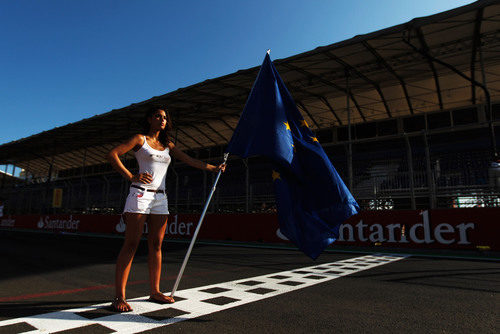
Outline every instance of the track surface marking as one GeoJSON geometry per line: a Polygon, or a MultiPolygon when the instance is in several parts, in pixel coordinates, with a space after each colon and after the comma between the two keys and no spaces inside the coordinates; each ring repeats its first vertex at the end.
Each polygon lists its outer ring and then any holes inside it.
{"type": "Polygon", "coordinates": [[[134,310],[133,312],[119,314],[109,311],[109,303],[90,306],[1,321],[0,326],[0,332],[51,333],[75,329],[90,332],[106,332],[135,333],[165,326],[182,321],[195,318],[220,311],[318,284],[403,259],[407,256],[377,254],[348,259],[264,275],[178,291],[175,304],[162,305],[149,302],[147,296],[128,300],[134,310]]]}

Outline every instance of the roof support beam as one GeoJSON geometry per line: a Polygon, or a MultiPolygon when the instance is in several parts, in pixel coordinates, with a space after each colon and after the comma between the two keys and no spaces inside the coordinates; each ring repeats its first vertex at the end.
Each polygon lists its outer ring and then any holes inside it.
{"type": "Polygon", "coordinates": [[[470,66],[471,76],[472,81],[471,84],[471,91],[472,95],[471,100],[472,104],[476,104],[476,86],[474,82],[475,80],[475,68],[476,56],[478,49],[480,46],[481,38],[480,34],[484,8],[480,8],[476,14],[476,20],[474,26],[473,37],[473,41],[470,66]]]}
{"type": "Polygon", "coordinates": [[[375,88],[381,99],[384,105],[387,114],[390,119],[392,116],[390,109],[384,96],[382,92],[379,84],[365,76],[365,75],[357,70],[357,69],[328,51],[324,53],[327,57],[333,60],[342,66],[351,73],[353,73],[365,81],[369,83],[375,88]]]}
{"type": "Polygon", "coordinates": [[[409,110],[411,114],[414,114],[414,111],[412,105],[405,82],[402,77],[398,75],[395,71],[374,48],[370,45],[369,45],[367,41],[361,41],[362,45],[376,58],[379,63],[387,69],[389,73],[390,73],[399,81],[404,93],[408,106],[409,110]]]}
{"type": "Polygon", "coordinates": [[[39,161],[37,164],[36,160],[35,160],[30,163],[33,165],[34,163],[34,166],[32,166],[32,172],[33,175],[36,175],[36,177],[40,177],[41,175],[45,175],[46,171],[47,171],[47,167],[46,167],[42,164],[39,161]]]}
{"type": "Polygon", "coordinates": [[[305,111],[308,116],[313,122],[318,129],[320,128],[319,125],[312,116],[312,115],[309,111],[301,101],[297,101],[296,103],[301,107],[301,109],[305,111]]]}
{"type": "Polygon", "coordinates": [[[223,119],[221,117],[220,121],[224,123],[227,127],[231,129],[231,131],[233,131],[234,133],[235,129],[236,128],[234,128],[223,119]]]}
{"type": "Polygon", "coordinates": [[[57,166],[61,165],[58,162],[58,161],[62,162],[61,164],[63,168],[60,169],[62,170],[75,167],[75,163],[73,160],[69,160],[63,155],[59,155],[54,157],[54,162],[56,166],[57,166]]]}
{"type": "MultiPolygon", "coordinates": [[[[179,103],[192,105],[197,103],[193,101],[188,99],[178,97],[170,96],[166,96],[165,99],[165,104],[171,104],[176,102],[179,103]]],[[[208,105],[212,105],[210,106],[218,108],[222,107],[218,104],[220,103],[215,103],[211,101],[205,101],[207,100],[203,101],[203,104],[208,105]]],[[[190,108],[186,107],[178,107],[174,106],[171,108],[175,109],[179,109],[190,110],[190,108]]],[[[198,94],[202,94],[201,92],[197,92],[198,94]]]]}
{"type": "Polygon", "coordinates": [[[211,97],[223,101],[227,99],[231,99],[231,97],[214,93],[210,92],[202,91],[193,88],[192,87],[191,92],[194,92],[199,95],[203,95],[211,97]]]}
{"type": "Polygon", "coordinates": [[[209,92],[197,90],[192,88],[190,91],[195,93],[199,95],[203,95],[211,97],[217,100],[216,104],[215,102],[205,101],[202,103],[206,104],[210,104],[216,107],[224,107],[226,106],[226,102],[234,103],[238,104],[242,102],[244,103],[245,101],[245,97],[241,96],[227,96],[209,92]]]}
{"type": "Polygon", "coordinates": [[[186,144],[177,137],[176,139],[177,140],[175,141],[179,143],[185,147],[189,150],[193,150],[194,149],[190,146],[186,144]]]}
{"type": "Polygon", "coordinates": [[[73,156],[69,157],[68,155],[62,156],[63,155],[59,155],[51,158],[53,158],[53,164],[55,164],[58,169],[62,170],[72,168],[76,166],[75,161],[77,159],[73,159],[73,156]]]}
{"type": "Polygon", "coordinates": [[[192,140],[197,144],[201,146],[202,148],[204,145],[198,141],[193,137],[179,127],[178,130],[179,131],[181,132],[192,140]]]}
{"type": "Polygon", "coordinates": [[[334,110],[329,103],[327,99],[323,96],[318,94],[312,93],[303,88],[295,87],[289,84],[288,86],[289,90],[293,90],[298,91],[305,93],[310,96],[321,101],[325,104],[336,119],[339,124],[341,125],[342,123],[340,119],[334,110]]]}
{"type": "Polygon", "coordinates": [[[329,86],[334,88],[344,93],[349,95],[351,99],[354,103],[356,107],[358,112],[363,120],[364,121],[366,121],[366,119],[360,108],[360,107],[351,91],[348,92],[347,89],[341,87],[337,85],[336,84],[322,78],[322,77],[309,72],[288,63],[280,63],[281,66],[283,66],[300,73],[310,78],[314,78],[318,80],[322,83],[329,86]]]}
{"type": "MultiPolygon", "coordinates": [[[[80,161],[81,157],[77,156],[76,156],[74,152],[65,152],[64,154],[69,157],[75,160],[74,167],[81,167],[80,161]]],[[[96,158],[92,155],[87,152],[86,157],[87,161],[89,158],[93,160],[95,162],[92,164],[100,164],[104,163],[100,160],[96,158]]]]}
{"type": "Polygon", "coordinates": [[[208,123],[206,122],[202,123],[204,124],[209,128],[216,134],[225,142],[228,142],[229,140],[223,136],[208,123]]]}
{"type": "Polygon", "coordinates": [[[354,96],[351,91],[350,89],[348,94],[351,99],[355,105],[356,109],[364,122],[368,121],[366,119],[366,118],[362,112],[360,107],[357,101],[354,97],[354,96]]]}
{"type": "Polygon", "coordinates": [[[190,127],[194,128],[196,130],[206,138],[212,142],[216,145],[220,145],[217,142],[207,135],[202,131],[200,129],[193,125],[190,125],[190,127]]]}
{"type": "MultiPolygon", "coordinates": [[[[188,116],[194,116],[196,119],[200,112],[204,112],[208,115],[205,115],[206,118],[214,118],[218,119],[220,117],[226,116],[229,114],[226,112],[221,112],[210,110],[206,112],[201,109],[200,105],[204,104],[205,105],[209,105],[220,110],[221,106],[215,103],[196,102],[185,100],[181,103],[191,104],[191,107],[180,107],[172,106],[172,109],[179,110],[183,110],[183,115],[182,113],[184,123],[192,121],[188,116]]],[[[230,111],[235,109],[228,106],[223,106],[223,108],[230,111]]],[[[174,123],[179,124],[178,119],[180,118],[178,117],[173,119],[174,123]]],[[[176,100],[181,101],[180,98],[176,100]]]]}
{"type": "MultiPolygon", "coordinates": [[[[440,110],[443,110],[443,104],[442,97],[439,80],[438,76],[437,71],[432,60],[428,59],[428,63],[431,70],[433,74],[434,79],[436,88],[436,92],[438,99],[439,106],[440,110]]],[[[417,34],[422,50],[424,53],[429,54],[429,48],[426,42],[421,28],[420,27],[416,29],[417,34]]]]}
{"type": "Polygon", "coordinates": [[[34,151],[28,151],[29,153],[33,155],[39,159],[41,159],[46,162],[46,163],[50,165],[50,161],[47,161],[49,160],[45,157],[33,152],[34,151]]]}
{"type": "Polygon", "coordinates": [[[232,84],[226,82],[222,80],[219,80],[216,82],[226,87],[236,89],[242,90],[247,95],[249,95],[251,91],[251,89],[247,88],[232,84]]]}
{"type": "Polygon", "coordinates": [[[87,148],[87,152],[91,149],[93,149],[103,154],[103,157],[106,157],[109,152],[109,151],[106,147],[100,146],[94,146],[87,148]]]}
{"type": "MultiPolygon", "coordinates": [[[[102,164],[107,163],[107,161],[105,157],[107,153],[107,151],[105,155],[104,152],[102,155],[97,152],[91,151],[87,148],[84,152],[85,152],[86,159],[90,157],[92,159],[98,162],[98,164],[102,164]]],[[[81,166],[81,164],[82,163],[78,162],[78,166],[81,166]]]]}
{"type": "Polygon", "coordinates": [[[106,154],[107,156],[108,152],[104,152],[96,149],[96,145],[91,148],[95,150],[98,152],[92,151],[88,148],[85,149],[85,153],[86,157],[90,157],[95,160],[98,161],[99,164],[102,164],[107,163],[106,154]],[[102,153],[102,155],[100,154],[98,153],[102,153]]]}
{"type": "Polygon", "coordinates": [[[339,124],[340,125],[342,125],[342,123],[341,119],[340,119],[335,111],[326,98],[321,96],[319,98],[328,108],[334,116],[339,124]]]}
{"type": "MultiPolygon", "coordinates": [[[[486,112],[490,119],[489,120],[490,137],[492,152],[494,159],[498,159],[498,154],[496,142],[495,128],[492,121],[491,96],[486,86],[474,79],[474,84],[482,88],[484,92],[486,100],[486,112]]],[[[435,62],[449,69],[461,77],[470,82],[473,80],[467,76],[462,72],[452,65],[445,62],[436,58],[429,54],[419,49],[408,41],[402,40],[413,49],[429,59],[429,61],[435,62]]]]}
{"type": "Polygon", "coordinates": [[[30,164],[31,169],[31,173],[39,177],[40,175],[45,173],[47,169],[43,165],[41,162],[42,161],[49,165],[50,165],[50,161],[43,156],[37,154],[32,151],[27,151],[29,155],[30,154],[36,157],[36,159],[30,160],[28,160],[30,164]]]}

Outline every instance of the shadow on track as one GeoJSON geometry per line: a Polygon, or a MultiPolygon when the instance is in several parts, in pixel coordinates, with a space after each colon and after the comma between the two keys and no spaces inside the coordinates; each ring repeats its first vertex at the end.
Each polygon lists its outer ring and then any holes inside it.
{"type": "Polygon", "coordinates": [[[15,318],[21,316],[28,316],[31,314],[42,314],[50,312],[55,312],[63,310],[68,309],[83,307],[90,305],[104,303],[109,302],[109,300],[101,299],[103,300],[87,300],[79,302],[72,301],[38,302],[26,303],[28,302],[2,303],[0,305],[0,314],[2,314],[2,317],[9,318],[15,318]]]}

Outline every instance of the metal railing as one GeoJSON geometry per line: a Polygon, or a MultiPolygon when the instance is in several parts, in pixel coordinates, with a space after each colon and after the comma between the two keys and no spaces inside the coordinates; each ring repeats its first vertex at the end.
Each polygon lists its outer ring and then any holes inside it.
{"type": "MultiPolygon", "coordinates": [[[[500,167],[496,168],[490,164],[487,151],[468,151],[437,153],[430,154],[430,168],[426,168],[426,157],[422,155],[413,155],[413,168],[410,168],[404,147],[385,158],[377,154],[358,155],[353,162],[353,194],[363,209],[406,209],[468,207],[472,206],[493,207],[500,207],[500,167]]],[[[121,213],[128,192],[129,184],[115,172],[61,179],[43,183],[23,183],[0,189],[0,196],[6,199],[4,214],[57,213],[121,213]],[[52,193],[54,188],[62,188],[63,196],[62,207],[52,208],[52,193]]],[[[256,161],[243,164],[232,175],[230,167],[226,180],[222,177],[208,212],[273,212],[275,208],[273,183],[267,169],[260,168],[260,161],[256,161]]],[[[207,175],[176,166],[175,173],[170,173],[167,182],[167,188],[171,212],[199,212],[205,200],[207,190],[202,181],[207,179],[207,175]]]]}

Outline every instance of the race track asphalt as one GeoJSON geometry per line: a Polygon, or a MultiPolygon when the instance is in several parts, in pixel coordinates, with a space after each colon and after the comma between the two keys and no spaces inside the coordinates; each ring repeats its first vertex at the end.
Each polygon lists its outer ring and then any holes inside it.
{"type": "MultiPolygon", "coordinates": [[[[307,333],[499,333],[500,287],[500,263],[496,261],[409,256],[398,260],[323,281],[261,299],[170,324],[153,328],[146,332],[159,333],[307,333]]],[[[14,333],[36,329],[24,322],[13,324],[17,319],[109,302],[113,296],[114,263],[121,245],[122,239],[10,232],[0,231],[0,333],[14,333]]],[[[296,250],[256,248],[198,244],[194,249],[179,288],[179,296],[188,289],[220,284],[219,290],[225,290],[223,283],[309,267],[335,263],[374,254],[324,253],[315,262],[296,250]]],[[[162,287],[166,293],[172,288],[188,244],[166,240],[164,246],[162,287]]],[[[129,299],[147,296],[149,291],[146,247],[143,241],[132,266],[127,293],[129,299]]],[[[91,332],[110,332],[109,328],[96,326],[83,329],[76,328],[66,333],[91,332]]]]}

